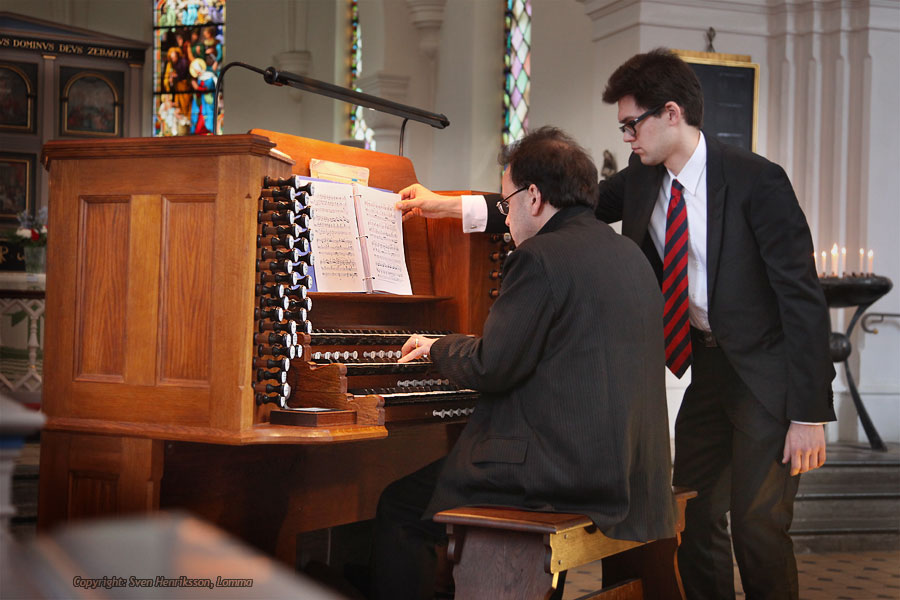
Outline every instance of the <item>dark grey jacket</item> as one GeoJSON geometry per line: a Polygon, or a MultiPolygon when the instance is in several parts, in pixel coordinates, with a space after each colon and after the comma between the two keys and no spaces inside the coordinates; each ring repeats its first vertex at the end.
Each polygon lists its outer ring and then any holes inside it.
{"type": "Polygon", "coordinates": [[[482,391],[482,398],[445,463],[427,514],[461,505],[491,505],[587,514],[608,536],[641,541],[674,536],[674,515],[671,488],[669,436],[663,366],[662,299],[654,274],[638,247],[596,219],[587,206],[560,210],[536,235],[517,248],[506,261],[502,289],[487,318],[482,339],[451,334],[433,344],[431,355],[439,371],[459,385],[482,391]]]}

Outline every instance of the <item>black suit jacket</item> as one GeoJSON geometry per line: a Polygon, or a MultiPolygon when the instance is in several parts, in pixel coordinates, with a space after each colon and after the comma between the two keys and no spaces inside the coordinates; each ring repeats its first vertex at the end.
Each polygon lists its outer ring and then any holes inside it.
{"type": "MultiPolygon", "coordinates": [[[[835,374],[829,353],[829,315],[815,269],[810,231],[787,175],[780,166],[761,157],[707,136],[707,279],[709,320],[712,332],[742,380],[771,414],[783,421],[825,422],[835,420],[831,382],[835,374]]],[[[631,156],[628,167],[601,184],[596,214],[604,222],[622,221],[622,234],[638,243],[660,279],[662,268],[661,259],[649,235],[650,218],[665,171],[664,166],[644,166],[636,155],[631,156]]]]}
{"type": "Polygon", "coordinates": [[[587,206],[560,210],[535,236],[526,241],[507,258],[501,292],[491,309],[481,338],[450,334],[432,344],[431,355],[439,371],[457,384],[482,391],[482,399],[447,458],[426,516],[459,505],[493,505],[586,514],[610,537],[645,540],[674,536],[673,503],[670,482],[670,455],[663,365],[662,298],[652,271],[636,245],[597,220],[587,206]]]}

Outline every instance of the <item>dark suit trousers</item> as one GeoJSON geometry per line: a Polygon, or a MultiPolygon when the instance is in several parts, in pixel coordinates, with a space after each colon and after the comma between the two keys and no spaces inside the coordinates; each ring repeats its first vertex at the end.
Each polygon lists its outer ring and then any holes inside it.
{"type": "Polygon", "coordinates": [[[725,515],[729,510],[733,545],[746,598],[798,598],[798,586],[796,565],[789,533],[799,476],[790,477],[790,466],[781,463],[788,423],[779,421],[764,409],[733,369],[720,347],[707,348],[692,329],[692,381],[685,394],[675,425],[675,447],[674,484],[698,490],[698,497],[686,503],[686,525],[677,560],[688,599],[734,598],[732,554],[725,515]]]}
{"type": "Polygon", "coordinates": [[[446,541],[446,526],[422,517],[431,499],[444,461],[441,459],[389,485],[380,497],[376,513],[372,565],[372,598],[379,600],[416,600],[433,598],[437,563],[436,546],[446,541]]]}
{"type": "MultiPolygon", "coordinates": [[[[374,544],[371,565],[371,597],[375,600],[431,600],[434,596],[434,591],[437,566],[437,546],[447,543],[446,525],[422,518],[434,491],[444,460],[441,459],[389,485],[380,497],[375,520],[374,544]]],[[[564,571],[558,579],[557,589],[549,600],[561,600],[566,576],[564,571]]]]}

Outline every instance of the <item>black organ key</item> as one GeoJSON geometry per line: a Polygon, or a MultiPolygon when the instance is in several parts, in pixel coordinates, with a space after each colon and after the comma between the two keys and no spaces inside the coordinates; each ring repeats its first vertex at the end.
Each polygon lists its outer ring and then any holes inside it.
{"type": "Polygon", "coordinates": [[[310,244],[309,240],[305,237],[301,237],[293,241],[295,246],[291,246],[297,248],[302,255],[308,254],[310,250],[310,244]]]}
{"type": "Polygon", "coordinates": [[[258,368],[278,369],[282,371],[288,371],[290,366],[290,362],[288,358],[255,358],[253,360],[253,367],[258,368]]]}
{"type": "Polygon", "coordinates": [[[256,286],[256,295],[269,295],[280,298],[285,297],[288,293],[288,288],[282,284],[276,284],[270,285],[260,284],[256,286]]]}
{"type": "MultiPolygon", "coordinates": [[[[294,320],[290,320],[283,322],[275,322],[267,320],[260,320],[258,326],[259,332],[269,331],[273,331],[287,333],[293,335],[297,333],[297,324],[294,320]]],[[[288,317],[285,315],[288,319],[292,319],[292,317],[288,317]]]]}
{"type": "Polygon", "coordinates": [[[289,187],[296,188],[300,186],[302,181],[298,175],[290,175],[289,177],[283,178],[278,178],[269,176],[265,176],[264,179],[263,187],[269,188],[274,187],[289,187]]]}
{"type": "Polygon", "coordinates": [[[276,370],[268,371],[264,369],[258,369],[256,372],[256,379],[259,381],[275,381],[280,384],[285,384],[287,381],[287,372],[282,370],[276,370]]]}
{"type": "Polygon", "coordinates": [[[292,334],[280,333],[276,333],[258,333],[254,335],[254,342],[258,344],[278,345],[289,346],[294,345],[294,339],[292,334]]]}
{"type": "Polygon", "coordinates": [[[310,217],[306,214],[300,214],[298,210],[298,214],[295,217],[295,223],[305,230],[308,230],[310,226],[310,217]]]}
{"type": "Polygon", "coordinates": [[[288,309],[285,313],[285,318],[290,320],[293,322],[303,322],[307,320],[307,309],[301,308],[294,310],[290,310],[290,305],[288,309]]]}
{"type": "MultiPolygon", "coordinates": [[[[270,246],[274,248],[284,247],[282,248],[292,249],[295,247],[296,241],[292,236],[288,235],[273,237],[262,235],[257,235],[257,246],[259,247],[270,246]]],[[[308,253],[308,242],[304,239],[302,240],[307,243],[305,249],[301,248],[301,253],[308,253]]]]}
{"type": "Polygon", "coordinates": [[[262,282],[273,283],[282,283],[289,287],[293,287],[298,285],[302,275],[306,273],[299,273],[296,271],[288,273],[281,273],[261,272],[260,279],[262,282]]]}
{"type": "Polygon", "coordinates": [[[290,396],[291,390],[290,386],[286,383],[282,384],[272,384],[261,382],[253,385],[255,391],[268,394],[275,394],[286,397],[290,396]]]}
{"type": "Polygon", "coordinates": [[[265,188],[261,190],[260,197],[265,198],[286,199],[292,201],[295,199],[296,191],[293,187],[281,187],[277,188],[265,188]]]}
{"type": "Polygon", "coordinates": [[[312,302],[311,298],[308,297],[297,300],[291,300],[288,307],[289,310],[297,310],[304,309],[310,311],[312,307],[312,302]]]}
{"type": "Polygon", "coordinates": [[[263,393],[256,393],[255,395],[256,403],[259,405],[271,403],[277,405],[281,408],[286,408],[287,404],[287,399],[285,396],[275,395],[267,395],[263,393]]]}
{"type": "Polygon", "coordinates": [[[254,311],[254,319],[259,320],[268,319],[274,321],[284,321],[284,309],[280,308],[272,308],[266,309],[256,308],[254,311]]]}
{"type": "Polygon", "coordinates": [[[286,295],[291,297],[293,299],[297,300],[297,299],[301,300],[306,298],[308,294],[308,287],[302,284],[298,284],[296,287],[286,288],[286,295]]]}
{"type": "Polygon", "coordinates": [[[300,330],[300,331],[307,334],[311,334],[313,330],[312,324],[310,320],[305,320],[297,324],[300,330]]]}
{"type": "Polygon", "coordinates": [[[263,225],[261,234],[265,235],[284,236],[289,236],[296,239],[300,237],[304,232],[299,225],[293,224],[289,224],[287,225],[263,225]]]}
{"type": "Polygon", "coordinates": [[[258,304],[259,308],[265,310],[265,309],[276,308],[282,310],[288,310],[290,303],[289,297],[276,298],[278,297],[260,297],[258,304]]]}
{"type": "Polygon", "coordinates": [[[284,212],[258,212],[258,224],[272,223],[276,225],[293,225],[296,221],[296,214],[292,211],[288,211],[284,212]]]}
{"type": "Polygon", "coordinates": [[[263,271],[284,272],[289,273],[293,271],[293,263],[287,260],[281,261],[275,261],[257,260],[257,271],[263,271]]]}
{"type": "Polygon", "coordinates": [[[296,214],[300,212],[304,207],[303,203],[298,199],[296,198],[292,201],[279,200],[264,198],[261,204],[262,212],[282,212],[289,211],[296,214]]]}
{"type": "MultiPolygon", "coordinates": [[[[295,185],[294,188],[297,194],[305,193],[308,197],[314,195],[314,186],[313,182],[307,182],[303,185],[295,185]]],[[[299,180],[296,182],[299,183],[299,180]]]]}
{"type": "MultiPolygon", "coordinates": [[[[260,248],[260,259],[265,260],[277,260],[286,261],[290,263],[296,263],[300,261],[301,255],[298,249],[284,250],[276,250],[268,248],[260,248]]],[[[286,269],[269,269],[275,271],[279,270],[283,271],[286,269]]],[[[258,262],[257,270],[265,270],[263,269],[259,269],[259,262],[258,262]]]]}
{"type": "Polygon", "coordinates": [[[296,358],[297,354],[296,347],[292,345],[288,346],[270,346],[261,344],[257,346],[257,354],[261,357],[265,356],[282,357],[290,359],[296,358]]]}
{"type": "Polygon", "coordinates": [[[308,275],[309,266],[307,262],[303,261],[297,261],[294,265],[294,271],[298,273],[300,277],[304,277],[308,275]]]}
{"type": "Polygon", "coordinates": [[[307,275],[305,276],[301,276],[298,282],[298,287],[304,287],[308,289],[312,287],[313,280],[311,275],[307,275]]]}

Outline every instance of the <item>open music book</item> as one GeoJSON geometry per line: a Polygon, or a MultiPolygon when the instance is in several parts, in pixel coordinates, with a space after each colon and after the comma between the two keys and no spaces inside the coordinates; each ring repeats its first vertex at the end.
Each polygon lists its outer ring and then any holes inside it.
{"type": "Polygon", "coordinates": [[[314,292],[384,292],[402,295],[411,295],[412,291],[405,259],[401,212],[394,207],[400,195],[355,183],[348,184],[314,180],[314,193],[309,199],[311,209],[310,230],[314,292]]]}

